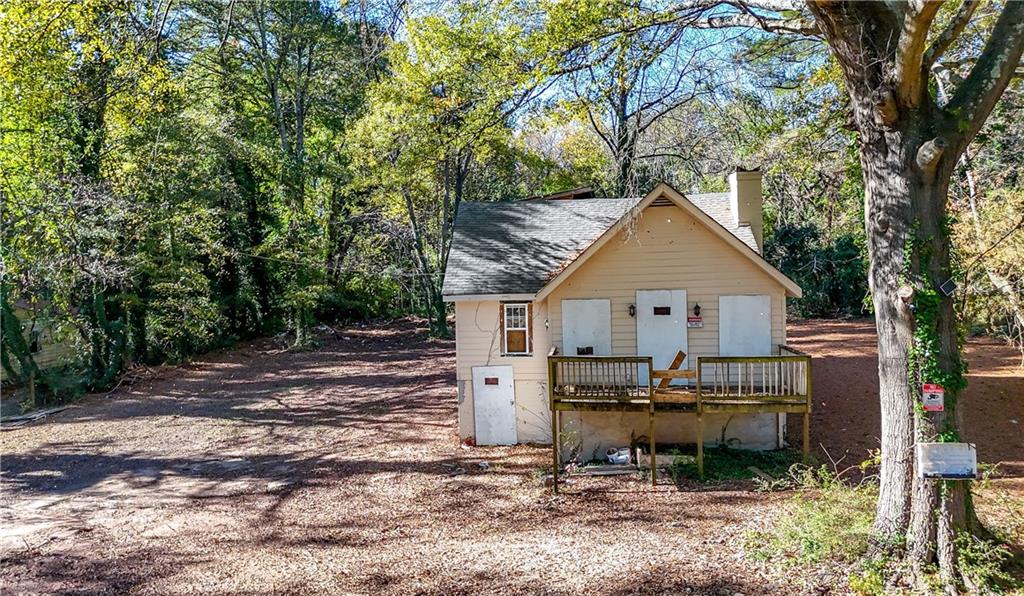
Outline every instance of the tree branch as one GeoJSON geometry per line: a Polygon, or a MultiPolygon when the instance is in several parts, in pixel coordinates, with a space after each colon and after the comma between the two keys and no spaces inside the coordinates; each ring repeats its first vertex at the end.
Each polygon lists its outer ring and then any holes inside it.
{"type": "Polygon", "coordinates": [[[964,82],[960,84],[945,110],[951,121],[948,126],[959,135],[959,147],[966,145],[976,135],[992,110],[1017,68],[1024,49],[1024,2],[1008,2],[999,17],[979,58],[964,82]]]}
{"type": "Polygon", "coordinates": [[[690,23],[691,27],[698,29],[751,28],[759,28],[765,31],[775,33],[788,33],[816,37],[820,35],[820,31],[815,23],[801,19],[769,18],[754,14],[735,14],[733,15],[712,16],[702,20],[695,20],[690,23]]]}
{"type": "Polygon", "coordinates": [[[921,69],[926,72],[945,52],[966,27],[979,4],[978,0],[963,0],[957,13],[925,52],[921,69]]]}
{"type": "Polygon", "coordinates": [[[894,80],[898,82],[897,94],[900,105],[910,107],[918,106],[922,96],[921,92],[927,80],[927,69],[922,68],[925,46],[930,26],[938,12],[942,2],[924,0],[921,4],[909,4],[902,20],[902,30],[899,38],[895,68],[894,80]]]}

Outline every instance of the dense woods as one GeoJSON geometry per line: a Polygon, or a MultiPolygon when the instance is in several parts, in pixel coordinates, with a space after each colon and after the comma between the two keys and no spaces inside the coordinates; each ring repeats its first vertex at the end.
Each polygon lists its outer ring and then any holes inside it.
{"type": "Polygon", "coordinates": [[[133,365],[178,361],[243,338],[283,333],[297,350],[310,345],[315,325],[417,314],[428,317],[435,335],[450,334],[441,289],[455,215],[463,202],[515,200],[586,185],[602,196],[639,196],[663,179],[682,191],[720,191],[737,165],[765,171],[765,256],[805,289],[788,307],[795,317],[877,316],[881,340],[883,417],[880,537],[907,536],[916,561],[938,560],[948,585],[958,584],[951,531],[973,525],[968,496],[913,481],[905,452],[924,434],[958,438],[955,415],[914,419],[912,386],[939,378],[954,397],[963,378],[958,344],[964,333],[989,334],[1024,347],[1024,181],[1022,177],[1024,8],[1013,2],[882,3],[696,2],[409,2],[157,0],[92,0],[79,3],[14,1],[0,6],[0,195],[3,202],[0,360],[8,383],[33,381],[46,401],[109,388],[133,365]],[[59,364],[36,362],[44,343],[68,347],[59,364]],[[934,289],[948,278],[958,286],[950,298],[934,289]],[[912,316],[900,308],[913,296],[919,299],[912,316]]]}
{"type": "MultiPolygon", "coordinates": [[[[172,361],[242,338],[285,331],[300,347],[315,323],[417,314],[431,316],[438,334],[448,333],[440,290],[454,215],[462,201],[511,200],[586,185],[607,196],[638,195],[664,179],[681,190],[716,191],[734,166],[762,167],[766,174],[767,257],[804,286],[806,297],[790,305],[795,315],[868,315],[861,171],[839,68],[815,35],[777,36],[749,27],[738,32],[708,29],[705,12],[675,13],[671,19],[640,5],[551,6],[545,14],[514,4],[362,5],[308,2],[152,2],[12,3],[2,13],[3,292],[5,323],[3,362],[7,377],[18,380],[35,368],[30,337],[12,331],[50,325],[53,340],[75,346],[69,370],[34,373],[55,394],[107,387],[132,363],[172,361]]],[[[1018,81],[956,170],[954,228],[966,289],[959,309],[972,330],[1019,338],[1021,328],[1019,211],[1023,200],[1015,162],[1020,143],[1018,81]]],[[[955,63],[941,71],[947,79],[959,76],[955,63]]]]}

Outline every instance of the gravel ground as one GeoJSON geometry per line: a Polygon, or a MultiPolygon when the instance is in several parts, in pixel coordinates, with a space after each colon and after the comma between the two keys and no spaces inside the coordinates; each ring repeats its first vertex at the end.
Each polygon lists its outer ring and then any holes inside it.
{"type": "MultiPolygon", "coordinates": [[[[151,378],[108,396],[92,396],[42,422],[0,434],[3,473],[0,518],[0,593],[591,593],[612,594],[653,593],[747,594],[815,592],[815,577],[785,574],[744,558],[742,542],[747,530],[770,524],[786,495],[755,493],[745,486],[677,487],[666,480],[653,489],[642,478],[579,479],[556,499],[536,481],[549,453],[544,447],[461,448],[456,437],[453,342],[428,340],[423,324],[410,320],[389,325],[348,328],[324,338],[322,348],[307,353],[285,352],[268,339],[206,356],[184,367],[161,369],[151,378]]],[[[878,420],[870,324],[814,322],[792,326],[793,345],[832,358],[816,360],[813,438],[818,448],[859,458],[876,442],[878,420]]],[[[990,384],[986,404],[1000,409],[997,424],[988,413],[968,418],[968,432],[992,427],[992,447],[980,438],[984,460],[1007,459],[1020,472],[1024,457],[1019,426],[1006,426],[1013,415],[1021,422],[1020,375],[1011,365],[1012,351],[986,343],[967,352],[984,376],[970,380],[990,384]]]]}

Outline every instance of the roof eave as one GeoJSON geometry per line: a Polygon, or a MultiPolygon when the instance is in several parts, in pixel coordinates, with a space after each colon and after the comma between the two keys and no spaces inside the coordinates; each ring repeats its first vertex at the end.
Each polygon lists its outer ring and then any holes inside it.
{"type": "Polygon", "coordinates": [[[537,296],[533,293],[478,293],[476,294],[444,294],[442,297],[445,302],[467,302],[490,301],[534,301],[537,296]]]}

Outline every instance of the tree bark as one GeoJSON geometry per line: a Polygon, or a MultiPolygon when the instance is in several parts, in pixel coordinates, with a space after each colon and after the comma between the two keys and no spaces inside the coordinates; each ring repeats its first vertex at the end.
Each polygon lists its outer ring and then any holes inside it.
{"type": "Polygon", "coordinates": [[[965,482],[938,482],[915,478],[914,444],[918,441],[960,441],[956,399],[965,384],[953,301],[939,287],[954,276],[950,264],[950,238],[946,211],[949,181],[957,160],[992,109],[1024,51],[1024,6],[1006,6],[971,72],[945,107],[938,106],[928,86],[929,66],[949,44],[925,48],[928,29],[937,12],[938,3],[908,4],[808,1],[808,5],[842,68],[858,134],[865,186],[865,223],[870,261],[869,279],[876,318],[881,419],[880,493],[874,526],[876,550],[898,548],[904,535],[911,566],[919,572],[926,563],[937,562],[948,593],[961,587],[956,544],[958,534],[976,527],[965,482]],[[942,384],[947,392],[945,412],[925,412],[917,404],[922,382],[942,384]]]}
{"type": "Polygon", "coordinates": [[[898,293],[905,280],[903,268],[908,255],[904,254],[914,221],[909,199],[916,190],[904,175],[902,166],[910,150],[906,133],[876,132],[865,139],[862,148],[862,162],[866,188],[865,221],[870,262],[869,275],[878,339],[878,366],[881,415],[881,453],[880,492],[876,515],[875,530],[882,543],[890,544],[903,534],[909,520],[909,504],[913,473],[914,402],[908,377],[908,350],[913,333],[912,314],[898,293]]]}

